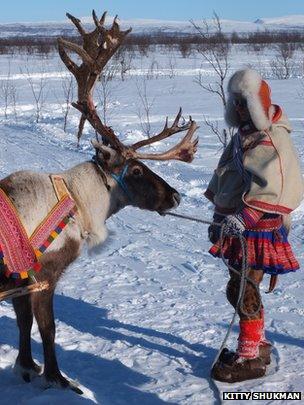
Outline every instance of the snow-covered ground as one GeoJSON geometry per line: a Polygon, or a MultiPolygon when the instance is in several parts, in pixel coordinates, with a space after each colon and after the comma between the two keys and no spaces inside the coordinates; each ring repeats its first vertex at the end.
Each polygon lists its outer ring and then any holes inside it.
{"type": "MultiPolygon", "coordinates": [[[[12,304],[4,302],[0,304],[0,404],[75,404],[96,403],[105,405],[148,404],[174,404],[197,405],[218,403],[223,390],[240,391],[301,391],[304,381],[303,358],[304,339],[303,270],[281,277],[274,294],[265,295],[268,285],[267,276],[261,289],[266,311],[267,337],[274,343],[277,362],[263,379],[225,386],[219,384],[219,393],[209,377],[210,367],[224,337],[233,312],[225,297],[227,271],[222,264],[208,255],[207,226],[130,208],[126,208],[107,221],[111,236],[99,252],[86,252],[68,269],[58,285],[55,302],[57,332],[56,347],[60,368],[68,377],[78,381],[84,392],[82,398],[73,392],[54,389],[43,390],[39,379],[28,385],[15,376],[12,369],[17,352],[18,336],[12,304]]],[[[211,219],[212,209],[203,194],[220,154],[220,144],[203,123],[204,116],[223,124],[222,109],[217,99],[205,93],[194,81],[202,62],[198,56],[187,59],[155,52],[147,58],[136,57],[131,71],[123,82],[117,77],[110,84],[110,106],[107,120],[127,143],[143,137],[137,114],[140,104],[138,91],[154,59],[158,68],[146,82],[148,99],[152,101],[151,118],[153,132],[160,130],[167,115],[173,118],[181,105],[185,114],[190,114],[201,126],[198,132],[200,140],[197,156],[192,164],[155,162],[147,164],[182,194],[183,200],[177,212],[207,219],[211,219]],[[175,67],[172,75],[172,60],[175,67]]],[[[16,56],[12,58],[2,55],[0,59],[0,80],[6,81],[10,65],[10,81],[18,90],[17,117],[11,109],[5,119],[2,98],[0,108],[0,177],[24,168],[55,173],[90,158],[92,152],[89,141],[93,134],[87,126],[80,148],[76,148],[77,111],[70,114],[67,135],[63,131],[63,115],[60,107],[63,69],[57,56],[44,60],[34,57],[16,56]],[[26,73],[27,68],[37,87],[42,77],[46,78],[46,102],[40,122],[34,123],[35,106],[26,73]]],[[[304,164],[304,118],[303,114],[304,100],[298,95],[303,89],[299,78],[284,81],[270,80],[274,102],[281,104],[291,119],[294,128],[293,139],[304,164]]],[[[296,255],[303,267],[304,211],[303,205],[295,212],[291,239],[296,255]]],[[[231,71],[249,64],[267,69],[269,56],[263,53],[260,58],[239,49],[232,56],[231,71]]],[[[43,362],[41,342],[36,324],[33,329],[33,355],[38,362],[43,362]]],[[[204,63],[203,72],[206,84],[214,82],[213,70],[204,63]]],[[[237,335],[236,325],[230,338],[230,346],[234,348],[237,335]]],[[[171,144],[173,140],[154,147],[159,150],[171,144]]],[[[272,401],[258,401],[266,405],[272,401]]]]}

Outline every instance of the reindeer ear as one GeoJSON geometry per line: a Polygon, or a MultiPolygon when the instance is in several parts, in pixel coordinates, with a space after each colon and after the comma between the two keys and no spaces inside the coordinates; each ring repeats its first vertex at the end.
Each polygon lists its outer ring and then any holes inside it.
{"type": "Polygon", "coordinates": [[[97,158],[98,160],[102,165],[105,169],[112,169],[112,168],[120,165],[123,163],[123,159],[121,155],[116,152],[113,148],[106,146],[98,141],[93,139],[91,142],[96,151],[97,158]]]}

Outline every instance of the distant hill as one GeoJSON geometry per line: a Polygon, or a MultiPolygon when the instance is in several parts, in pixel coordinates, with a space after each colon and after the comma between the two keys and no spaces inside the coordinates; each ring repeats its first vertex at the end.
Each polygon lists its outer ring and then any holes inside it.
{"type": "MultiPolygon", "coordinates": [[[[221,19],[223,31],[227,33],[232,32],[250,32],[260,30],[304,30],[304,15],[294,15],[290,16],[271,18],[260,18],[253,22],[240,21],[221,19]]],[[[75,30],[72,24],[67,19],[66,21],[52,22],[20,23],[0,24],[0,37],[4,38],[15,36],[55,36],[70,36],[75,34],[75,30]]],[[[151,33],[156,31],[160,31],[171,33],[178,32],[191,33],[195,30],[189,21],[150,20],[148,19],[135,19],[133,20],[121,20],[121,26],[124,28],[132,27],[134,33],[151,33]]],[[[92,26],[91,21],[91,17],[80,18],[88,28],[92,26]]],[[[111,19],[109,16],[106,23],[110,23],[111,19]]],[[[199,23],[200,19],[195,21],[199,23]]]]}

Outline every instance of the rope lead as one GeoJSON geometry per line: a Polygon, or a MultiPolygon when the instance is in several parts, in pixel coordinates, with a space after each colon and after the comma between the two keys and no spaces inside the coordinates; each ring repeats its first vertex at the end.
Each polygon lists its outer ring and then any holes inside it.
{"type": "Polygon", "coordinates": [[[225,265],[228,269],[236,274],[240,277],[240,284],[238,298],[234,313],[226,334],[222,344],[212,364],[211,370],[218,360],[222,351],[226,345],[228,339],[235,321],[238,311],[242,312],[246,316],[255,316],[261,309],[261,296],[258,285],[249,277],[247,275],[248,266],[247,255],[247,243],[245,238],[241,234],[237,236],[240,241],[242,253],[242,265],[240,271],[236,269],[228,263],[225,259],[223,251],[223,247],[225,235],[225,230],[226,224],[209,221],[189,216],[169,212],[164,215],[168,215],[200,223],[217,226],[221,227],[220,240],[221,259],[225,265]],[[259,304],[257,309],[253,313],[248,313],[244,310],[243,305],[245,291],[247,282],[250,282],[254,287],[259,298],[259,304]]]}

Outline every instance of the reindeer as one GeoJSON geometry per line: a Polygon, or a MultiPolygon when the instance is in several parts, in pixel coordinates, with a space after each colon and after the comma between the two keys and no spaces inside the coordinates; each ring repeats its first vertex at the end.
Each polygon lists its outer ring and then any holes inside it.
{"type": "MultiPolygon", "coordinates": [[[[181,109],[170,127],[166,119],[165,127],[159,134],[129,146],[124,145],[116,136],[113,130],[103,124],[99,117],[93,101],[93,88],[106,64],[119,47],[130,30],[121,31],[116,18],[109,30],[104,27],[105,12],[100,20],[93,10],[93,18],[96,28],[91,32],[86,32],[78,19],[67,13],[68,18],[74,23],[83,40],[83,46],[58,38],[59,54],[65,65],[75,77],[78,85],[78,102],[72,105],[81,112],[78,136],[80,138],[85,121],[90,123],[103,142],[97,139],[92,142],[95,149],[95,161],[87,161],[59,174],[62,178],[77,207],[77,213],[72,224],[67,226],[41,258],[42,270],[36,277],[38,282],[48,282],[49,289],[12,299],[20,334],[19,349],[15,367],[26,382],[30,382],[33,377],[43,371],[34,361],[31,352],[31,331],[34,315],[37,322],[43,345],[44,357],[44,368],[43,375],[48,386],[55,386],[72,389],[81,395],[82,391],[62,375],[58,366],[55,351],[55,328],[53,308],[53,299],[56,283],[64,271],[79,255],[85,243],[90,248],[103,243],[107,237],[106,220],[111,216],[128,205],[164,214],[168,210],[175,208],[181,203],[179,193],[140,161],[141,159],[156,160],[168,160],[172,159],[191,162],[196,151],[198,140],[192,137],[198,126],[190,117],[189,122],[180,125],[181,109]],[[168,151],[161,153],[140,153],[138,149],[169,137],[181,131],[188,131],[183,139],[168,151]],[[83,62],[79,66],[69,57],[68,51],[76,52],[83,62]]],[[[12,174],[1,181],[0,186],[12,201],[29,236],[57,202],[49,174],[21,171],[12,174]]],[[[13,280],[4,281],[1,275],[0,284],[0,292],[12,286],[13,280]]]]}

